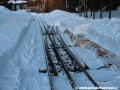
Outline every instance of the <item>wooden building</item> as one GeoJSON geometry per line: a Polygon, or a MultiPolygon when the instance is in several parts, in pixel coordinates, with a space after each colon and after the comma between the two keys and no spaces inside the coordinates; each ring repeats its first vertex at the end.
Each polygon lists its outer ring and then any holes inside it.
{"type": "Polygon", "coordinates": [[[15,11],[20,9],[23,10],[21,9],[26,9],[27,11],[27,3],[28,5],[27,1],[9,1],[7,2],[10,6],[11,4],[11,10],[15,11]]]}
{"type": "Polygon", "coordinates": [[[56,9],[65,10],[65,0],[28,0],[29,3],[28,8],[32,9],[31,10],[31,11],[40,12],[49,12],[56,9]]]}
{"type": "Polygon", "coordinates": [[[48,0],[46,4],[46,8],[48,12],[49,12],[56,9],[65,10],[66,10],[65,5],[65,0],[48,0]]]}

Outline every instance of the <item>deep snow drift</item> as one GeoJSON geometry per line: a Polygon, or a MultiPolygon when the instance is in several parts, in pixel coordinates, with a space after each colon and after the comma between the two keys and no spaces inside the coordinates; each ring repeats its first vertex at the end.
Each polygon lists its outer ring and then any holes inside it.
{"type": "Polygon", "coordinates": [[[42,45],[42,39],[41,41],[39,26],[37,17],[34,17],[29,14],[25,11],[19,11],[13,12],[15,11],[10,11],[7,9],[1,6],[0,7],[0,47],[1,45],[0,50],[0,90],[45,90],[50,90],[48,78],[47,73],[39,73],[39,69],[43,69],[42,70],[46,69],[46,66],[44,52],[42,45]],[[33,20],[33,18],[35,19],[37,20],[33,20]]]}
{"type": "MultiPolygon", "coordinates": [[[[68,29],[69,30],[77,36],[77,34],[84,34],[86,39],[94,42],[104,48],[117,55],[117,57],[113,58],[102,58],[97,56],[94,52],[95,51],[88,50],[83,47],[75,47],[69,48],[77,55],[79,59],[80,58],[88,65],[90,69],[89,73],[93,76],[100,86],[105,87],[119,87],[120,83],[118,80],[120,75],[120,54],[120,45],[119,47],[120,40],[119,42],[120,35],[119,37],[120,31],[120,10],[114,11],[112,12],[112,16],[114,16],[110,19],[107,19],[108,12],[103,12],[103,19],[99,19],[99,12],[95,14],[97,14],[97,19],[95,19],[93,20],[90,16],[89,18],[79,17],[79,15],[75,13],[71,13],[59,10],[55,10],[49,13],[38,15],[39,16],[43,18],[49,25],[53,26],[58,26],[58,27],[61,32],[62,36],[68,45],[70,44],[70,40],[66,37],[68,36],[63,34],[64,30],[68,29]],[[111,66],[107,66],[111,63],[113,64],[111,66]],[[100,70],[98,69],[101,68],[100,70]]],[[[82,82],[82,84],[85,88],[86,85],[85,82],[82,82]]],[[[81,76],[82,79],[86,78],[83,76],[81,76]]],[[[81,83],[81,82],[78,81],[78,83],[81,83]]],[[[77,78],[76,79],[77,81],[77,78]]]]}
{"type": "MultiPolygon", "coordinates": [[[[113,58],[109,58],[109,60],[108,61],[106,57],[105,60],[101,60],[104,64],[108,64],[111,63],[117,66],[118,67],[120,67],[119,63],[120,61],[120,43],[120,14],[120,10],[112,11],[112,18],[110,19],[104,18],[108,16],[108,12],[103,12],[103,19],[99,19],[99,12],[96,13],[96,15],[97,19],[91,19],[91,17],[88,17],[87,19],[83,17],[79,17],[79,15],[75,13],[71,13],[59,10],[55,10],[51,12],[41,15],[46,21],[47,22],[51,25],[58,26],[60,30],[63,34],[63,31],[67,29],[77,36],[79,34],[84,34],[86,40],[89,40],[93,42],[106,49],[112,53],[117,55],[119,57],[113,58]]],[[[68,43],[70,43],[69,41],[68,43]]]]}
{"type": "Polygon", "coordinates": [[[120,42],[120,10],[113,11],[112,13],[112,17],[111,19],[107,19],[108,15],[108,12],[103,12],[103,19],[99,19],[99,12],[97,13],[96,14],[97,19],[93,20],[93,19],[90,18],[92,17],[88,17],[88,19],[82,18],[84,17],[79,17],[78,14],[74,14],[74,13],[72,14],[64,11],[56,10],[52,12],[44,15],[44,19],[47,18],[49,19],[45,21],[49,22],[50,24],[54,24],[55,26],[59,26],[59,28],[61,31],[65,31],[63,30],[67,29],[74,33],[75,35],[80,34],[85,34],[88,39],[96,43],[104,48],[108,49],[108,50],[117,55],[120,56],[120,44],[119,46],[120,42]],[[52,22],[49,21],[51,20],[52,22]]]}
{"type": "Polygon", "coordinates": [[[8,59],[12,57],[16,51],[16,48],[17,50],[19,43],[20,45],[20,41],[18,40],[23,39],[23,35],[24,35],[26,31],[24,33],[24,30],[28,28],[29,23],[31,16],[25,17],[27,18],[22,18],[24,15],[28,15],[27,14],[24,10],[22,15],[20,10],[19,12],[18,10],[17,14],[16,12],[12,12],[5,8],[1,6],[0,7],[0,14],[1,12],[0,17],[0,41],[1,39],[0,46],[1,46],[0,51],[1,64],[0,67],[1,70],[0,71],[5,70],[2,68],[6,65],[3,64],[6,64],[8,59]],[[18,18],[19,16],[20,18],[18,18]]]}

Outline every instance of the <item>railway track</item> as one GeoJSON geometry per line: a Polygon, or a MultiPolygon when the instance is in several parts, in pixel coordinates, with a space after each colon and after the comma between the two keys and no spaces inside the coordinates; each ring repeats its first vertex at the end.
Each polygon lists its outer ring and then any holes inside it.
{"type": "MultiPolygon", "coordinates": [[[[77,84],[73,76],[74,75],[75,77],[75,73],[78,73],[83,72],[87,77],[94,87],[99,87],[99,86],[89,74],[89,73],[85,70],[89,68],[82,60],[78,60],[78,58],[73,54],[65,43],[56,27],[56,30],[53,29],[55,28],[50,26],[41,18],[39,18],[39,21],[41,33],[43,39],[43,43],[45,52],[47,67],[47,70],[49,78],[51,89],[52,90],[57,90],[57,86],[56,84],[55,86],[56,82],[54,82],[54,79],[62,77],[63,79],[63,77],[67,78],[67,82],[70,82],[65,85],[72,86],[70,87],[74,90],[76,90],[76,87],[79,87],[80,87],[78,83],[77,84]],[[82,62],[79,62],[80,61],[82,62]]],[[[98,88],[97,90],[102,90],[98,88]]],[[[62,83],[57,83],[60,84],[62,83]]],[[[77,88],[78,89],[80,88],[77,88]]]]}

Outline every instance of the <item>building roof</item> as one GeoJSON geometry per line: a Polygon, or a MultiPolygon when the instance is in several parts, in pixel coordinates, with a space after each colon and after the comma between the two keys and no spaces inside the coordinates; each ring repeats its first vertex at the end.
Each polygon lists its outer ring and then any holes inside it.
{"type": "Polygon", "coordinates": [[[8,3],[16,4],[20,4],[27,3],[27,1],[8,1],[8,3]]]}

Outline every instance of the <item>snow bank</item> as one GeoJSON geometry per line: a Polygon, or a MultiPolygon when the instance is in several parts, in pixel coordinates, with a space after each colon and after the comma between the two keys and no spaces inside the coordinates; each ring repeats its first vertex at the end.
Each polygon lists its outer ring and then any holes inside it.
{"type": "Polygon", "coordinates": [[[52,24],[50,25],[59,26],[60,31],[64,31],[66,29],[70,30],[70,31],[76,35],[79,34],[85,34],[87,38],[103,47],[104,48],[108,49],[108,50],[117,55],[120,56],[120,45],[119,47],[120,41],[120,33],[119,35],[120,31],[120,14],[119,16],[120,10],[112,11],[112,17],[111,19],[107,19],[108,17],[108,12],[103,12],[103,19],[98,19],[99,17],[99,12],[96,13],[96,18],[98,18],[94,20],[89,17],[88,19],[82,18],[84,17],[79,17],[78,14],[69,13],[64,11],[56,10],[52,12],[47,14],[44,14],[43,17],[47,22],[47,19],[50,19],[52,24]]]}
{"type": "Polygon", "coordinates": [[[20,10],[16,11],[11,11],[12,14],[18,16],[26,18],[30,18],[32,16],[25,10],[20,10]]]}
{"type": "Polygon", "coordinates": [[[49,13],[47,13],[40,15],[43,19],[47,21],[48,24],[52,25],[56,22],[61,22],[59,21],[66,18],[63,17],[70,17],[68,18],[72,17],[71,18],[76,16],[76,14],[72,13],[74,14],[71,14],[68,12],[63,11],[59,10],[55,10],[49,13]],[[48,20],[48,18],[49,18],[49,19],[48,20]],[[54,22],[54,23],[53,24],[53,22],[54,22]]]}
{"type": "Polygon", "coordinates": [[[9,15],[10,14],[10,10],[4,7],[5,6],[0,6],[0,14],[5,15],[9,15]]]}
{"type": "Polygon", "coordinates": [[[46,64],[43,47],[42,42],[42,40],[40,36],[40,29],[39,24],[37,20],[37,17],[31,15],[25,11],[24,10],[14,11],[10,11],[7,9],[1,6],[0,9],[0,33],[0,76],[0,90],[50,90],[48,75],[47,73],[40,73],[39,70],[46,70],[46,64]]]}
{"type": "Polygon", "coordinates": [[[23,17],[25,21],[26,19],[26,21],[31,18],[31,16],[26,10],[12,11],[11,11],[3,6],[0,6],[0,24],[7,23],[10,21],[12,21],[12,19],[14,19],[18,20],[18,21],[23,19],[23,17]],[[19,18],[18,19],[18,17],[19,17],[19,18]]]}
{"type": "Polygon", "coordinates": [[[42,39],[40,37],[40,32],[38,22],[36,22],[33,20],[32,20],[28,28],[29,30],[26,31],[29,31],[25,34],[26,29],[22,35],[24,35],[24,36],[23,39],[20,39],[20,44],[18,45],[18,49],[16,49],[16,52],[13,57],[10,58],[7,63],[2,74],[2,77],[0,83],[0,89],[3,90],[8,90],[8,88],[11,88],[11,90],[15,90],[13,89],[20,90],[50,90],[49,85],[49,81],[47,73],[39,73],[39,69],[45,70],[46,68],[44,52],[42,45],[42,39]]]}
{"type": "Polygon", "coordinates": [[[119,56],[120,56],[120,45],[119,47],[120,41],[120,19],[116,18],[112,18],[111,20],[106,19],[100,20],[95,20],[95,22],[93,22],[89,30],[88,29],[88,33],[87,37],[90,38],[91,41],[93,41],[103,47],[114,53],[119,56]]]}
{"type": "Polygon", "coordinates": [[[8,19],[8,15],[11,13],[10,10],[9,10],[6,8],[2,6],[0,6],[0,24],[4,22],[8,19]]]}
{"type": "Polygon", "coordinates": [[[2,75],[7,63],[8,63],[8,60],[13,57],[13,56],[18,48],[18,46],[19,46],[21,42],[28,30],[26,29],[28,29],[31,18],[31,15],[26,14],[26,12],[24,11],[18,11],[14,12],[9,10],[2,6],[0,6],[0,42],[1,40],[0,44],[1,48],[0,46],[0,73],[1,71],[0,76],[0,83],[1,81],[1,75],[2,75]]]}
{"type": "MultiPolygon", "coordinates": [[[[0,20],[0,32],[1,30],[0,35],[1,42],[0,42],[4,49],[5,46],[5,49],[9,48],[10,46],[14,46],[12,45],[14,43],[18,42],[18,40],[20,36],[20,34],[24,31],[25,31],[26,28],[28,28],[31,18],[31,15],[29,14],[25,11],[18,11],[14,12],[9,10],[2,6],[0,6],[0,14],[1,12],[0,17],[1,15],[0,20]],[[10,45],[7,45],[7,43],[13,43],[11,44],[10,45]]],[[[8,50],[5,50],[1,48],[0,49],[1,49],[0,52],[0,53],[4,53],[2,52],[6,51],[8,50]]]]}

